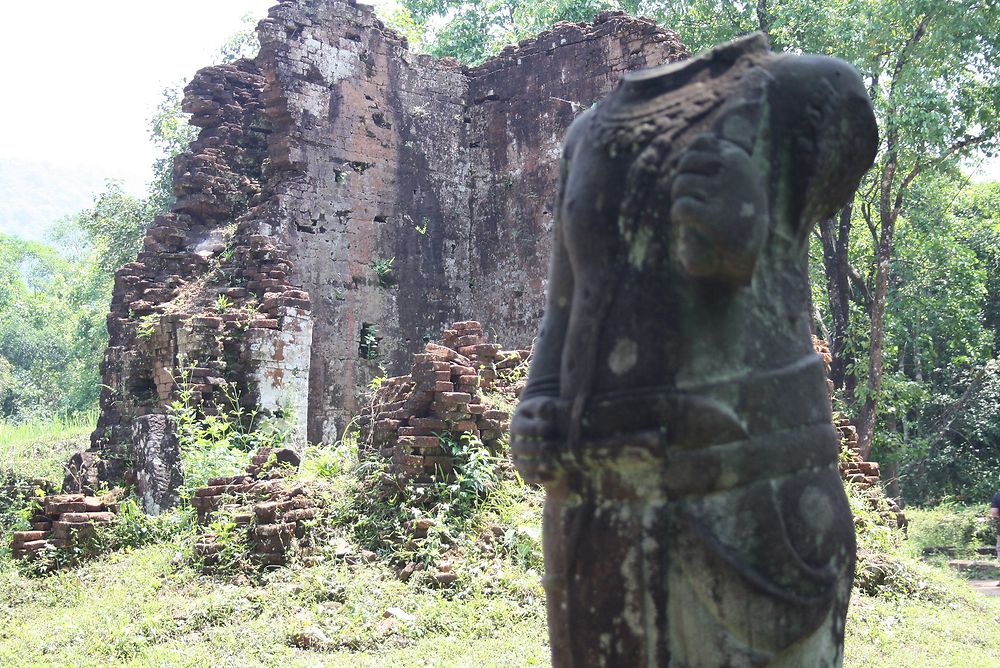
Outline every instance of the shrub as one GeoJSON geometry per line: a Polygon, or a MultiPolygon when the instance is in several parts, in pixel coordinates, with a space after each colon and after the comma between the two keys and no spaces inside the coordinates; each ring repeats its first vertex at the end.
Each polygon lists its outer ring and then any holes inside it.
{"type": "Polygon", "coordinates": [[[86,560],[115,551],[128,551],[159,542],[167,541],[190,531],[194,524],[194,518],[189,509],[181,509],[155,516],[146,515],[135,498],[128,497],[121,502],[115,520],[106,524],[95,524],[88,531],[74,531],[72,544],[64,549],[50,545],[39,551],[29,560],[22,562],[24,571],[33,575],[45,575],[74,567],[86,560]]]}
{"type": "Polygon", "coordinates": [[[996,521],[988,516],[985,507],[970,507],[952,503],[946,503],[934,508],[924,509],[907,509],[907,515],[909,520],[908,541],[912,553],[916,556],[938,552],[958,557],[970,557],[976,554],[977,547],[994,547],[996,539],[996,521]]]}
{"type": "Polygon", "coordinates": [[[177,398],[168,408],[168,412],[175,421],[181,452],[184,481],[181,492],[183,498],[190,498],[196,488],[203,487],[210,478],[237,475],[245,469],[252,453],[261,447],[281,448],[287,439],[289,433],[273,417],[262,415],[258,409],[248,409],[242,403],[240,395],[234,384],[228,383],[221,386],[221,399],[209,403],[195,397],[191,384],[187,380],[187,375],[183,370],[177,398]]]}
{"type": "Polygon", "coordinates": [[[895,514],[890,509],[882,491],[877,488],[864,490],[850,483],[845,483],[855,525],[857,541],[857,561],[854,584],[855,589],[866,595],[886,599],[922,599],[932,601],[945,601],[953,598],[939,574],[927,565],[906,554],[904,547],[905,533],[896,527],[895,514]]]}

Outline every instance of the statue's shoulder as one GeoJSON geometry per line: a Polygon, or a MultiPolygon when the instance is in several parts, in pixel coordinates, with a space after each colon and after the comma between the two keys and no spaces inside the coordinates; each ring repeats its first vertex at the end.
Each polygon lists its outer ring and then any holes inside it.
{"type": "Polygon", "coordinates": [[[597,107],[596,104],[578,115],[573,121],[567,130],[564,143],[563,155],[563,159],[567,160],[571,159],[577,148],[588,134],[588,129],[593,125],[597,107]]]}
{"type": "Polygon", "coordinates": [[[773,99],[783,100],[801,106],[804,102],[823,98],[838,99],[847,96],[867,100],[867,93],[859,73],[852,65],[836,57],[820,55],[774,54],[765,67],[772,78],[772,87],[776,90],[773,99]]]}

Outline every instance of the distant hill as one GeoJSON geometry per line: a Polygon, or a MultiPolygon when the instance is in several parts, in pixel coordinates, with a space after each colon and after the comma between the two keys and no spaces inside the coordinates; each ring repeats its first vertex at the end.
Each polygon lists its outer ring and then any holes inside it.
{"type": "Polygon", "coordinates": [[[48,162],[2,157],[0,161],[0,232],[31,240],[44,240],[46,232],[58,219],[90,206],[96,194],[103,189],[105,178],[84,166],[74,167],[53,164],[48,162]]]}

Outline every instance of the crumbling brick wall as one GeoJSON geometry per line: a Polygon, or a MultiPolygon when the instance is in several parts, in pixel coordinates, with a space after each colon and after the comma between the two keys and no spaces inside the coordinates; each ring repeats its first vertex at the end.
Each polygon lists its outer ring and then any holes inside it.
{"type": "Polygon", "coordinates": [[[236,383],[247,401],[285,418],[303,440],[332,441],[359,409],[359,392],[374,375],[400,373],[411,355],[452,321],[473,317],[505,344],[527,348],[541,316],[559,151],[565,130],[576,115],[614,88],[625,71],[689,56],[673,32],[619,13],[602,13],[593,24],[562,24],[474,68],[409,52],[405,40],[379,21],[370,8],[347,0],[281,0],[258,27],[262,50],[256,59],[201,70],[187,88],[184,104],[202,133],[174,168],[175,207],[153,223],[138,259],[118,271],[109,323],[111,341],[103,366],[102,415],[89,453],[78,460],[72,481],[121,475],[131,462],[131,422],[141,415],[163,412],[184,373],[200,397],[215,398],[227,383],[236,383]]]}
{"type": "Polygon", "coordinates": [[[171,211],[153,221],[137,259],[117,271],[108,321],[110,342],[102,364],[101,414],[88,452],[74,456],[69,465],[64,488],[91,493],[105,483],[122,481],[134,459],[133,426],[139,417],[164,412],[182,382],[190,390],[192,400],[212,404],[229,387],[239,388],[241,401],[281,415],[304,442],[312,323],[310,296],[289,281],[290,256],[274,235],[260,234],[246,221],[270,214],[271,193],[266,186],[273,177],[266,160],[270,130],[262,99],[265,82],[255,62],[244,60],[200,71],[185,90],[184,108],[192,114],[191,122],[202,129],[197,140],[175,161],[173,189],[177,199],[171,211]]]}
{"type": "MultiPolygon", "coordinates": [[[[895,521],[899,528],[905,528],[907,520],[897,501],[886,495],[883,489],[880,466],[878,462],[864,460],[859,451],[857,428],[849,419],[834,412],[833,424],[839,435],[842,449],[839,470],[843,479],[866,493],[873,507],[877,509],[885,508],[890,518],[895,521]]],[[[822,358],[827,378],[828,390],[832,401],[834,387],[833,382],[829,379],[832,356],[828,342],[813,336],[813,349],[822,358]]]]}
{"type": "Polygon", "coordinates": [[[385,379],[360,415],[362,452],[377,451],[390,462],[390,483],[397,487],[432,484],[436,480],[449,477],[454,471],[454,453],[448,450],[460,446],[464,437],[478,438],[490,451],[499,452],[501,439],[509,428],[510,413],[489,402],[482,390],[494,390],[498,375],[515,368],[525,368],[530,354],[530,350],[502,350],[498,344],[488,343],[480,322],[461,320],[442,333],[440,343],[426,343],[423,352],[413,355],[413,364],[408,374],[385,379]]]}
{"type": "Polygon", "coordinates": [[[119,508],[117,494],[111,493],[101,497],[87,496],[82,494],[50,495],[32,502],[31,530],[13,532],[11,546],[13,557],[19,559],[32,559],[42,554],[56,550],[65,550],[76,545],[78,541],[92,538],[98,526],[112,522],[119,508]]]}
{"type": "Polygon", "coordinates": [[[329,442],[357,411],[357,389],[382,372],[378,365],[358,354],[361,331],[374,329],[380,339],[379,360],[391,374],[401,372],[409,357],[453,320],[476,319],[506,345],[528,346],[542,311],[559,153],[565,131],[575,116],[611,90],[626,70],[677,59],[688,54],[675,35],[650,23],[611,13],[599,15],[593,25],[562,24],[535,39],[524,41],[475,69],[409,52],[403,39],[385,27],[364,7],[341,2],[284,2],[260,26],[262,48],[258,63],[267,76],[268,113],[274,127],[270,161],[292,171],[277,189],[285,219],[281,236],[293,259],[292,275],[312,295],[315,332],[310,385],[309,438],[329,442]],[[378,271],[391,259],[391,272],[378,271]]]}
{"type": "Polygon", "coordinates": [[[313,488],[285,480],[285,475],[298,468],[299,458],[293,451],[263,447],[256,452],[244,475],[210,479],[205,487],[197,489],[191,501],[198,514],[198,524],[203,527],[194,546],[194,554],[207,569],[222,565],[218,557],[227,547],[226,541],[212,531],[212,521],[220,511],[228,514],[228,520],[235,524],[237,534],[229,537],[245,543],[247,561],[262,567],[284,566],[294,557],[308,562],[315,549],[310,532],[312,521],[319,517],[322,501],[314,493],[313,488]]]}

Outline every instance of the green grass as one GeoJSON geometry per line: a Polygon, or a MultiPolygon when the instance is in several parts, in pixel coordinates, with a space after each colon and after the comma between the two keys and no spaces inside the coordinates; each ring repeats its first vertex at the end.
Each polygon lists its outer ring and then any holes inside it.
{"type": "MultiPolygon", "coordinates": [[[[206,577],[176,558],[184,549],[179,543],[164,543],[111,557],[50,578],[25,577],[10,561],[0,561],[0,665],[9,666],[394,666],[546,666],[548,661],[543,596],[538,577],[498,561],[481,573],[465,573],[456,590],[436,590],[415,582],[401,583],[384,565],[331,561],[316,567],[279,570],[258,584],[206,577]],[[295,647],[294,638],[301,633],[322,645],[317,650],[295,647]],[[394,606],[415,617],[412,621],[383,616],[394,606]]],[[[891,600],[855,595],[847,622],[846,667],[882,666],[982,668],[1000,665],[1000,598],[977,597],[955,578],[942,574],[954,587],[950,602],[891,600]]]]}
{"type": "Polygon", "coordinates": [[[932,508],[906,508],[906,514],[909,522],[907,543],[913,556],[920,556],[924,549],[937,549],[946,548],[951,558],[977,558],[977,548],[995,546],[996,536],[996,520],[988,517],[988,504],[984,502],[981,506],[964,506],[956,504],[945,504],[932,508]]]}
{"type": "Polygon", "coordinates": [[[976,594],[959,582],[955,591],[960,595],[954,600],[944,604],[925,601],[888,600],[869,597],[854,597],[848,618],[845,667],[850,668],[900,666],[911,668],[992,668],[1000,665],[1000,597],[989,597],[976,594]]]}
{"type": "Polygon", "coordinates": [[[0,469],[9,469],[21,477],[46,479],[59,484],[63,481],[64,466],[71,455],[88,447],[88,438],[96,423],[96,411],[74,416],[57,416],[47,421],[30,423],[9,423],[0,421],[0,469]]]}
{"type": "MultiPolygon", "coordinates": [[[[369,564],[359,561],[363,532],[346,521],[358,507],[351,500],[357,491],[352,447],[308,449],[301,478],[328,485],[332,514],[342,520],[324,528],[328,545],[350,543],[351,559],[337,558],[331,548],[317,566],[280,569],[260,578],[208,576],[195,569],[188,553],[193,538],[187,532],[135,550],[112,553],[70,570],[46,577],[30,575],[0,550],[0,666],[54,667],[71,666],[296,666],[482,668],[548,665],[547,636],[537,537],[540,528],[539,491],[511,483],[497,488],[446,556],[454,559],[458,581],[449,589],[437,588],[419,574],[404,584],[387,562],[391,553],[369,564]],[[496,536],[490,549],[483,548],[482,535],[496,536]],[[403,618],[388,613],[391,607],[403,610],[403,618]]],[[[928,565],[913,558],[925,535],[966,535],[966,512],[960,513],[961,530],[941,527],[941,514],[918,517],[914,546],[900,545],[899,534],[883,532],[871,511],[854,508],[868,522],[861,541],[869,565],[892,567],[892,576],[871,596],[855,592],[849,614],[845,652],[847,668],[894,666],[971,668],[1000,666],[1000,598],[977,595],[939,560],[928,565]]],[[[15,447],[22,476],[40,469],[34,458],[62,463],[63,452],[35,431],[15,447]]]]}
{"type": "Polygon", "coordinates": [[[241,584],[206,577],[177,561],[178,544],[160,544],[92,563],[74,571],[46,578],[25,577],[9,562],[0,562],[0,665],[35,666],[317,666],[545,666],[547,658],[543,595],[536,577],[501,572],[466,579],[466,585],[446,592],[400,581],[382,565],[331,563],[308,569],[277,570],[263,585],[241,584]],[[295,648],[293,638],[302,633],[322,640],[321,650],[295,648]],[[393,606],[415,615],[412,621],[383,616],[393,606]]]}

